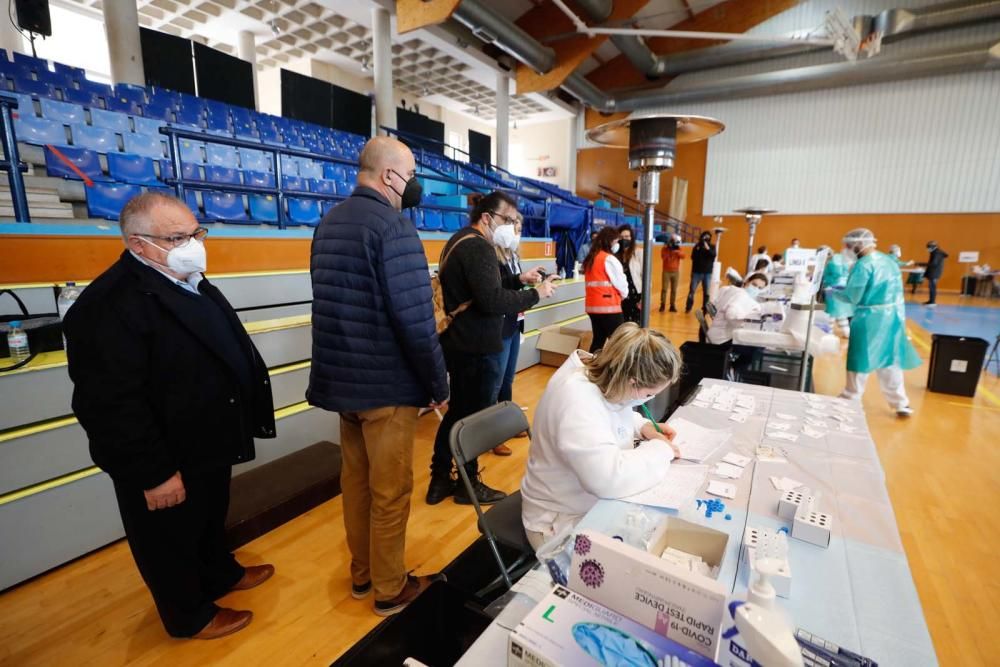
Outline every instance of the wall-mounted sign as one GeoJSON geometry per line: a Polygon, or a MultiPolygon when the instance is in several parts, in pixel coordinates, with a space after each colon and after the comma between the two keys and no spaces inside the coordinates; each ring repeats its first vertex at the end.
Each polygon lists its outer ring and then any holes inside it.
{"type": "Polygon", "coordinates": [[[979,251],[962,251],[959,253],[958,262],[961,263],[975,263],[979,261],[979,251]]]}
{"type": "Polygon", "coordinates": [[[553,166],[546,166],[544,167],[539,167],[537,170],[537,177],[556,177],[557,173],[557,168],[553,166]]]}

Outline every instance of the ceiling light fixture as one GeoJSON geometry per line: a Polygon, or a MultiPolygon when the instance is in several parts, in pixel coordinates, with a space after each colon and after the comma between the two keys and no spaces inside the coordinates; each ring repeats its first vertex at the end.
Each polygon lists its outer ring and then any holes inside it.
{"type": "Polygon", "coordinates": [[[269,26],[273,35],[276,37],[281,34],[281,30],[275,19],[270,19],[269,26]]]}

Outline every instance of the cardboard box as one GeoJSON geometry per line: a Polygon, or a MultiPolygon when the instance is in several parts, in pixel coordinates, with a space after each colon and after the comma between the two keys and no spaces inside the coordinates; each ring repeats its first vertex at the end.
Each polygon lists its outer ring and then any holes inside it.
{"type": "Polygon", "coordinates": [[[556,586],[521,622],[509,635],[507,667],[570,667],[606,664],[596,653],[602,645],[594,639],[607,641],[608,648],[627,648],[633,659],[629,664],[670,665],[674,656],[682,663],[694,667],[705,667],[715,664],[706,658],[595,602],[564,587],[556,586]]]}
{"type": "Polygon", "coordinates": [[[567,335],[578,337],[579,340],[577,349],[589,351],[593,340],[593,333],[589,325],[581,322],[577,324],[564,326],[560,328],[560,333],[567,335]]]}
{"type": "Polygon", "coordinates": [[[722,563],[725,557],[729,537],[726,533],[672,516],[667,516],[652,533],[646,551],[658,557],[669,547],[698,557],[711,568],[716,567],[721,571],[722,563]]]}
{"type": "MultiPolygon", "coordinates": [[[[576,538],[569,576],[569,588],[708,658],[714,658],[718,648],[728,595],[726,587],[714,579],[685,570],[653,554],[596,532],[582,531],[576,538]]],[[[682,524],[696,526],[688,522],[672,525],[674,535],[668,535],[672,527],[668,524],[659,538],[661,542],[684,535],[677,543],[702,552],[705,559],[720,564],[725,551],[725,542],[722,546],[722,555],[718,552],[720,540],[709,535],[697,536],[682,524]]],[[[669,517],[670,522],[682,521],[674,517],[669,517]]]]}
{"type": "Polygon", "coordinates": [[[579,337],[565,334],[552,327],[544,329],[540,332],[536,347],[539,352],[540,364],[559,368],[566,360],[570,354],[577,349],[580,342],[579,337]]]}

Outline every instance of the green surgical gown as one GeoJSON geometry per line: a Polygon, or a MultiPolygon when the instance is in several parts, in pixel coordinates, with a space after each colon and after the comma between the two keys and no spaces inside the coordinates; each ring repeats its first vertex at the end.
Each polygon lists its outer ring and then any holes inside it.
{"type": "Polygon", "coordinates": [[[893,366],[909,369],[919,366],[921,361],[907,336],[905,325],[905,310],[900,270],[895,258],[880,252],[875,251],[856,261],[850,272],[845,290],[832,293],[833,298],[853,308],[847,362],[847,371],[866,373],[893,366]]]}
{"type": "MultiPolygon", "coordinates": [[[[823,286],[829,288],[841,288],[846,284],[849,268],[847,261],[841,253],[834,253],[825,265],[822,281],[823,286]]],[[[853,315],[853,308],[846,301],[832,297],[832,292],[827,292],[825,307],[826,312],[833,318],[849,317],[853,315]]]]}

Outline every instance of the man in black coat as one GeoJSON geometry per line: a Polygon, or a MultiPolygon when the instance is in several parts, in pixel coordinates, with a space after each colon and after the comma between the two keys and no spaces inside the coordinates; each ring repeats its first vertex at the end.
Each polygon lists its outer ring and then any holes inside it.
{"type": "Polygon", "coordinates": [[[313,291],[313,355],[307,399],[312,404],[340,414],[341,481],[347,542],[351,553],[352,596],[359,600],[374,592],[374,612],[382,617],[400,612],[436,579],[435,575],[411,576],[405,565],[405,539],[413,483],[412,460],[418,409],[426,406],[445,408],[449,395],[444,361],[436,332],[430,276],[425,253],[413,223],[399,211],[420,202],[420,190],[413,153],[399,141],[385,136],[372,138],[361,151],[357,188],[325,216],[315,233],[310,256],[313,291]]]}
{"type": "Polygon", "coordinates": [[[689,313],[692,309],[697,289],[701,284],[703,301],[702,306],[703,311],[707,306],[711,279],[713,273],[716,256],[716,248],[711,242],[711,232],[703,231],[700,236],[699,240],[692,250],[691,259],[692,266],[691,271],[689,291],[686,301],[685,313],[689,313]]]}
{"type": "Polygon", "coordinates": [[[226,547],[224,531],[232,465],[254,459],[254,438],[274,438],[275,426],[268,370],[228,301],[203,275],[207,261],[202,241],[206,233],[183,202],[155,192],[132,198],[119,216],[126,249],[119,260],[87,287],[64,319],[69,374],[74,384],[72,407],[89,440],[91,458],[113,481],[126,536],[138,568],[152,594],[164,626],[171,636],[213,639],[238,631],[251,622],[252,612],[220,608],[213,601],[231,591],[255,587],[273,575],[273,565],[242,567],[226,547]]]}
{"type": "Polygon", "coordinates": [[[936,306],[937,283],[943,272],[944,261],[949,255],[944,251],[939,248],[936,241],[929,241],[926,246],[929,252],[929,259],[926,265],[926,270],[924,275],[928,282],[929,292],[929,300],[923,304],[931,308],[936,306]]]}

